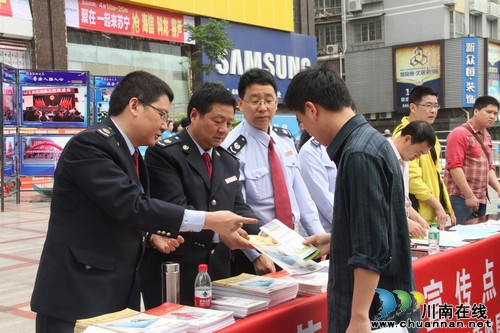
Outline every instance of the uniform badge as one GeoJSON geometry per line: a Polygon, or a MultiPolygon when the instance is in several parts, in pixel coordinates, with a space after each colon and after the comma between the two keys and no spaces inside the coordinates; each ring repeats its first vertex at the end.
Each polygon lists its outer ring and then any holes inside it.
{"type": "Polygon", "coordinates": [[[246,138],[242,135],[240,135],[227,149],[230,153],[234,155],[238,154],[241,149],[246,145],[246,138]]]}

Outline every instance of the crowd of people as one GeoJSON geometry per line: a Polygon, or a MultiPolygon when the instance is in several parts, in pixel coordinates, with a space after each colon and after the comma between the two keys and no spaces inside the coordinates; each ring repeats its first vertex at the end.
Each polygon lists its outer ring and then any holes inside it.
{"type": "MultiPolygon", "coordinates": [[[[304,129],[298,152],[290,131],[271,125],[279,104],[276,80],[270,72],[260,69],[250,69],[240,77],[237,100],[219,83],[205,83],[194,92],[188,104],[185,123],[178,131],[168,116],[174,95],[169,85],[152,74],[138,70],[125,76],[112,92],[107,118],[74,136],[66,145],[55,171],[49,226],[31,301],[32,310],[37,313],[36,332],[73,332],[76,320],[129,308],[140,310],[141,292],[147,309],[161,305],[161,262],[172,261],[180,263],[180,292],[182,304],[193,305],[194,281],[199,263],[207,263],[213,280],[245,273],[264,275],[277,269],[271,259],[253,249],[248,241],[248,234],[258,234],[260,225],[276,218],[306,236],[306,243],[318,246],[330,259],[328,298],[328,332],[370,332],[378,301],[374,289],[415,291],[411,259],[410,236],[423,237],[431,222],[438,220],[440,227],[484,213],[485,191],[487,181],[500,195],[500,185],[492,173],[491,140],[487,130],[498,114],[498,101],[488,96],[478,98],[472,119],[450,134],[445,182],[441,176],[440,146],[432,125],[439,109],[436,92],[426,86],[415,87],[410,94],[410,112],[388,138],[378,132],[355,110],[353,100],[342,78],[324,65],[299,72],[291,81],[283,102],[297,117],[304,129]],[[231,130],[237,105],[245,119],[231,130]],[[136,152],[139,146],[148,146],[144,158],[136,152]]],[[[420,321],[419,311],[408,310],[390,319],[398,322],[409,319],[420,321]]]]}
{"type": "Polygon", "coordinates": [[[28,107],[23,113],[23,122],[48,122],[50,121],[55,122],[84,122],[85,120],[84,115],[80,111],[75,108],[69,108],[58,106],[60,107],[28,107]]]}

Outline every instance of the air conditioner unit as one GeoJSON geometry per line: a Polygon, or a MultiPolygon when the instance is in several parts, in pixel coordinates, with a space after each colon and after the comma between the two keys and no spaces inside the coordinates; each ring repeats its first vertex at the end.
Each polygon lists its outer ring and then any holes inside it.
{"type": "Polygon", "coordinates": [[[457,0],[444,0],[444,5],[449,6],[455,6],[457,2],[457,0]]]}
{"type": "Polygon", "coordinates": [[[391,119],[392,117],[392,112],[382,112],[384,113],[379,113],[380,120],[381,119],[391,119]]]}
{"type": "Polygon", "coordinates": [[[500,5],[495,3],[489,3],[489,8],[487,16],[488,19],[493,20],[498,19],[500,15],[500,5]]]}
{"type": "Polygon", "coordinates": [[[330,44],[326,45],[326,54],[330,55],[334,55],[339,53],[339,49],[338,44],[330,44]]]}
{"type": "Polygon", "coordinates": [[[357,12],[362,11],[362,4],[361,0],[348,0],[347,6],[347,10],[350,12],[357,12]]]}
{"type": "Polygon", "coordinates": [[[469,13],[473,15],[479,15],[485,13],[487,13],[489,8],[487,0],[469,0],[469,13]]]}
{"type": "Polygon", "coordinates": [[[365,119],[370,120],[376,120],[377,118],[377,114],[375,113],[370,113],[368,114],[364,114],[365,118],[365,119]]]}

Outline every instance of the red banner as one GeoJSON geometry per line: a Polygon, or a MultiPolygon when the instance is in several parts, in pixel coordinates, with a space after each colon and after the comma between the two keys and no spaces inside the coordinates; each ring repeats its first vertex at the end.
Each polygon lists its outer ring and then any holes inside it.
{"type": "Polygon", "coordinates": [[[171,13],[140,7],[108,1],[100,1],[78,0],[78,27],[84,29],[99,31],[108,33],[132,36],[177,42],[185,42],[184,30],[185,18],[183,15],[171,13]]]}
{"type": "Polygon", "coordinates": [[[11,1],[9,0],[0,0],[0,16],[7,16],[12,17],[12,12],[11,1]]]}

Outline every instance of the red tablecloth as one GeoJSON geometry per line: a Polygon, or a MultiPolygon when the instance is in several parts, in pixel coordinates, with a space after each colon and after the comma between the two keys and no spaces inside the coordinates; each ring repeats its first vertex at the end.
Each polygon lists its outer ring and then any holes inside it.
{"type": "MultiPolygon", "coordinates": [[[[459,248],[449,250],[430,256],[423,257],[415,260],[413,264],[417,290],[425,296],[425,302],[421,309],[427,323],[446,321],[447,328],[436,328],[427,331],[437,332],[470,333],[487,332],[500,332],[500,298],[495,287],[495,279],[500,279],[500,234],[459,248]],[[456,328],[450,329],[449,325],[461,322],[467,325],[469,321],[484,325],[480,328],[456,328]],[[485,328],[486,320],[490,320],[492,328],[485,328]],[[433,321],[430,318],[433,312],[437,313],[433,321]],[[487,319],[482,319],[485,309],[487,319]]],[[[234,324],[217,333],[265,332],[306,332],[310,333],[326,332],[327,326],[327,312],[326,293],[310,297],[301,297],[292,301],[279,305],[261,313],[239,320],[234,324]]]]}

